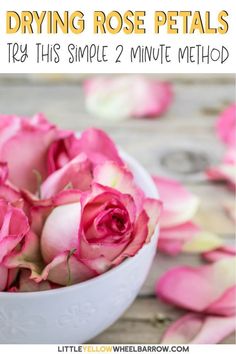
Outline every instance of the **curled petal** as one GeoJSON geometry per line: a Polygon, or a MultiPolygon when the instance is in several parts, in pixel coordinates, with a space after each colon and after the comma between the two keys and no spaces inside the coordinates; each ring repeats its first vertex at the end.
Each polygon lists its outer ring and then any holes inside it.
{"type": "Polygon", "coordinates": [[[76,138],[74,134],[68,131],[61,131],[57,138],[50,146],[48,150],[47,157],[47,171],[49,176],[57,170],[61,168],[79,154],[79,152],[74,151],[74,148],[73,148],[76,143],[78,139],[76,138]]]}
{"type": "Polygon", "coordinates": [[[40,253],[40,246],[39,237],[31,231],[25,236],[24,243],[20,251],[15,251],[10,254],[4,258],[3,264],[9,269],[22,268],[28,269],[32,272],[39,272],[42,270],[43,266],[42,259],[40,253]]]}
{"type": "MultiPolygon", "coordinates": [[[[202,312],[202,311],[218,315],[224,314],[222,309],[225,307],[224,301],[228,291],[235,285],[235,266],[236,258],[225,259],[210,265],[202,266],[197,268],[189,267],[181,267],[175,268],[169,271],[161,277],[156,286],[156,292],[159,297],[165,301],[178,306],[194,311],[202,312]],[[222,302],[222,307],[219,306],[220,298],[222,302]],[[211,306],[216,302],[217,302],[217,306],[211,306]]],[[[234,314],[236,308],[235,304],[230,303],[225,315],[234,314]]]]}
{"type": "Polygon", "coordinates": [[[144,195],[143,191],[135,184],[133,175],[129,170],[122,166],[120,166],[115,163],[111,161],[108,161],[104,163],[97,166],[94,171],[94,182],[117,190],[122,193],[131,195],[134,198],[137,209],[137,213],[139,213],[143,207],[144,195]]]}
{"type": "Polygon", "coordinates": [[[81,153],[85,153],[91,162],[96,165],[96,164],[101,163],[107,160],[113,161],[120,165],[124,164],[122,160],[119,155],[118,151],[114,143],[107,134],[103,130],[91,128],[84,131],[81,135],[79,141],[75,144],[74,149],[81,153]]]}
{"type": "Polygon", "coordinates": [[[178,182],[174,180],[167,178],[155,176],[154,181],[160,194],[160,197],[163,202],[163,209],[162,216],[160,222],[160,226],[165,228],[175,226],[186,222],[190,220],[193,216],[198,208],[199,202],[198,198],[187,190],[178,182]]]}
{"type": "Polygon", "coordinates": [[[121,254],[113,260],[113,264],[116,265],[120,264],[125,258],[131,257],[135,255],[142,248],[146,241],[148,236],[148,217],[146,213],[142,212],[139,217],[135,226],[134,232],[134,236],[130,243],[129,243],[121,254]]]}
{"type": "Polygon", "coordinates": [[[14,208],[4,201],[0,201],[0,262],[2,262],[3,258],[9,254],[21,241],[25,237],[29,230],[29,225],[28,220],[23,211],[17,208],[14,208]]]}
{"type": "Polygon", "coordinates": [[[157,226],[158,222],[159,221],[162,209],[162,202],[159,200],[154,199],[150,198],[146,198],[144,202],[144,203],[143,207],[149,219],[148,224],[148,236],[146,240],[146,242],[149,242],[157,226]]]}
{"type": "Polygon", "coordinates": [[[54,283],[65,286],[74,284],[82,282],[94,277],[98,275],[95,271],[91,269],[81,261],[77,259],[74,255],[70,255],[70,252],[64,252],[56,256],[44,269],[41,275],[33,275],[32,277],[36,282],[40,282],[43,280],[48,280],[54,283]]]}
{"type": "Polygon", "coordinates": [[[200,314],[190,313],[185,315],[169,326],[162,339],[161,343],[164,344],[214,344],[218,343],[233,332],[236,328],[236,324],[234,316],[229,317],[211,316],[207,316],[200,314]]]}
{"type": "Polygon", "coordinates": [[[78,189],[82,191],[88,190],[92,181],[91,169],[90,164],[87,158],[83,153],[78,156],[63,167],[52,174],[45,180],[41,187],[41,192],[43,200],[44,199],[50,198],[67,188],[74,189],[78,189]]]}
{"type": "Polygon", "coordinates": [[[49,290],[54,288],[50,282],[46,281],[42,281],[39,283],[35,282],[34,280],[30,279],[30,271],[26,270],[21,270],[20,276],[19,278],[19,282],[18,286],[14,287],[11,291],[18,292],[37,292],[42,291],[49,290]]]}

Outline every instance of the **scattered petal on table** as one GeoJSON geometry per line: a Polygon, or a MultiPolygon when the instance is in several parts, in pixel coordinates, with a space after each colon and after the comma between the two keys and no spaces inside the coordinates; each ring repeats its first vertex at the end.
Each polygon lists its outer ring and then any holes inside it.
{"type": "Polygon", "coordinates": [[[205,231],[201,231],[201,232],[197,234],[190,240],[183,244],[183,252],[194,253],[200,253],[210,251],[215,249],[218,248],[223,245],[223,241],[220,237],[215,234],[205,231]]]}
{"type": "Polygon", "coordinates": [[[160,197],[163,202],[163,211],[160,223],[162,227],[166,228],[175,226],[184,223],[188,221],[192,218],[196,211],[198,207],[199,203],[198,197],[189,192],[181,183],[172,179],[157,176],[153,176],[155,184],[156,183],[159,193],[160,193],[160,197]]]}
{"type": "Polygon", "coordinates": [[[206,252],[202,254],[203,259],[209,262],[215,262],[220,260],[224,258],[233,257],[235,257],[236,255],[236,248],[233,246],[223,246],[221,247],[216,249],[212,251],[206,252]]]}
{"type": "Polygon", "coordinates": [[[169,326],[162,339],[162,344],[213,344],[218,343],[233,332],[236,328],[236,322],[234,316],[227,317],[215,316],[207,316],[201,314],[191,313],[185,315],[169,326]]]}
{"type": "Polygon", "coordinates": [[[137,76],[132,78],[128,76],[110,77],[103,77],[99,76],[86,80],[84,85],[85,93],[85,100],[88,111],[97,117],[113,121],[122,120],[132,117],[138,117],[153,118],[158,117],[166,112],[170,105],[173,99],[172,86],[168,83],[137,76]]]}
{"type": "Polygon", "coordinates": [[[236,307],[235,303],[236,299],[228,295],[232,293],[232,289],[236,284],[235,272],[236,266],[236,257],[221,260],[210,265],[206,265],[194,268],[186,266],[178,267],[172,269],[163,275],[156,284],[156,294],[164,301],[189,310],[200,312],[207,312],[210,314],[219,315],[230,315],[235,313],[236,307]]]}
{"type": "Polygon", "coordinates": [[[171,255],[176,255],[182,251],[183,249],[183,245],[190,240],[200,233],[201,230],[200,230],[199,226],[194,223],[190,221],[185,223],[184,223],[177,226],[166,228],[161,228],[158,243],[158,250],[164,253],[171,255]]]}

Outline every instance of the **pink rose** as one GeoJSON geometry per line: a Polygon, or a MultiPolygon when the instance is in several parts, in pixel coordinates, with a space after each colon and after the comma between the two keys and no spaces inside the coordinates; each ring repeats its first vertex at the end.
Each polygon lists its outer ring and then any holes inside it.
{"type": "Polygon", "coordinates": [[[11,182],[20,188],[26,188],[34,193],[37,189],[37,180],[36,173],[40,174],[43,180],[47,176],[46,165],[46,158],[48,149],[51,143],[56,139],[58,132],[55,126],[48,123],[42,115],[37,115],[30,120],[25,118],[21,118],[16,116],[0,116],[0,161],[7,162],[9,171],[9,181],[11,182]]]}
{"type": "Polygon", "coordinates": [[[73,191],[67,191],[61,196],[55,199],[58,205],[47,218],[42,232],[41,247],[43,258],[47,265],[42,274],[35,279],[39,281],[48,279],[62,285],[79,282],[93,277],[122,262],[125,258],[134,256],[152,236],[159,217],[161,205],[159,201],[145,197],[134,182],[132,174],[122,167],[112,162],[106,162],[96,168],[94,174],[94,180],[91,190],[75,196],[73,191]],[[67,204],[59,205],[66,200],[67,204]],[[69,203],[70,196],[73,202],[69,203]]]}
{"type": "Polygon", "coordinates": [[[76,137],[73,133],[66,132],[61,133],[58,139],[53,142],[50,146],[47,156],[47,164],[48,176],[54,172],[63,167],[77,156],[82,153],[86,154],[87,158],[94,164],[100,163],[107,160],[111,160],[123,166],[123,164],[116,147],[113,141],[109,137],[106,133],[99,129],[90,128],[86,130],[82,133],[80,137],[76,137]]]}
{"type": "Polygon", "coordinates": [[[27,218],[22,210],[12,207],[10,204],[3,200],[0,200],[0,291],[5,289],[6,287],[10,285],[11,273],[10,275],[8,269],[4,262],[6,257],[10,255],[22,241],[29,231],[29,224],[27,218]]]}

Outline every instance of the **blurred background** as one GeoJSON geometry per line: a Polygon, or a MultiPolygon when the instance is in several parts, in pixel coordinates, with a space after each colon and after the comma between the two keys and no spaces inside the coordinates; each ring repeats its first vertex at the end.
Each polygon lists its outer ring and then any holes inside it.
{"type": "MultiPolygon", "coordinates": [[[[116,143],[141,162],[151,174],[173,177],[180,181],[201,199],[201,204],[194,220],[209,232],[213,232],[225,239],[227,243],[232,244],[234,239],[234,223],[225,211],[223,205],[227,204],[231,205],[234,201],[234,193],[221,184],[209,183],[205,175],[206,168],[213,165],[218,165],[222,159],[225,147],[218,139],[215,132],[215,123],[217,118],[222,111],[235,101],[235,77],[231,75],[172,75],[144,76],[148,79],[167,82],[171,85],[172,98],[165,110],[158,113],[159,117],[140,117],[132,113],[132,106],[133,92],[129,91],[130,84],[126,84],[127,94],[130,111],[123,111],[125,100],[123,91],[118,103],[114,100],[114,110],[122,113],[114,116],[108,114],[113,107],[101,108],[101,101],[106,105],[106,100],[111,100],[120,93],[109,89],[109,85],[103,84],[98,87],[95,98],[88,99],[88,90],[85,86],[84,81],[95,77],[79,75],[0,75],[0,114],[13,114],[25,116],[31,116],[39,112],[44,113],[48,119],[63,128],[80,131],[88,127],[99,127],[109,133],[116,143]],[[106,118],[101,117],[107,114],[106,118]]],[[[158,343],[164,331],[183,311],[161,303],[154,297],[154,284],[157,278],[168,269],[179,264],[197,265],[201,263],[200,257],[192,255],[180,255],[173,258],[158,254],[148,278],[137,300],[118,322],[92,342],[97,343],[158,343]]],[[[234,343],[234,335],[224,339],[224,343],[234,343]]],[[[127,75],[128,81],[136,80],[134,75],[127,75]]],[[[108,79],[118,77],[115,75],[107,75],[108,79]]]]}

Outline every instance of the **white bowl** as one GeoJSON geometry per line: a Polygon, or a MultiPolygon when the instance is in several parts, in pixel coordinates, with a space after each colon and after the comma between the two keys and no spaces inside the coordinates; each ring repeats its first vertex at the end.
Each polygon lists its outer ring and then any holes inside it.
{"type": "MultiPolygon", "coordinates": [[[[150,243],[146,245],[133,257],[124,261],[122,264],[104,274],[92,279],[79,284],[68,287],[40,292],[28,293],[0,293],[0,343],[10,344],[15,343],[23,343],[27,344],[34,343],[44,344],[51,343],[82,343],[88,341],[103,331],[117,320],[130,305],[134,300],[145,280],[148,273],[156,251],[158,229],[155,233],[150,243]]],[[[133,172],[137,183],[143,189],[147,196],[156,198],[158,195],[155,185],[146,170],[136,161],[124,152],[120,153],[133,172]]]]}

